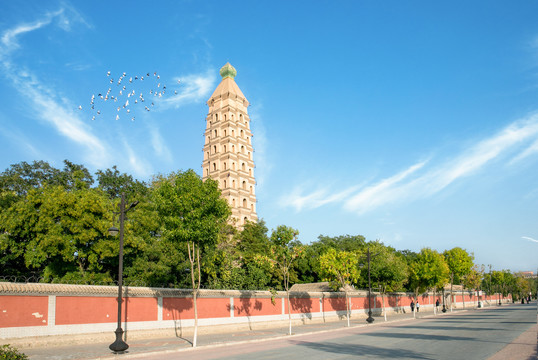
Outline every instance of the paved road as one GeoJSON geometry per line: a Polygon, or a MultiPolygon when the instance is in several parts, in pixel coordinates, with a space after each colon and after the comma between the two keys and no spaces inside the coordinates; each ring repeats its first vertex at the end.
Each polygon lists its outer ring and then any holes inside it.
{"type": "Polygon", "coordinates": [[[303,359],[307,360],[326,359],[386,359],[390,358],[407,359],[455,359],[526,360],[535,359],[537,332],[537,307],[535,303],[530,305],[519,304],[466,311],[460,311],[434,316],[430,313],[420,313],[418,319],[412,319],[411,314],[395,314],[388,319],[397,321],[385,323],[378,317],[373,326],[365,326],[364,319],[353,319],[351,328],[343,327],[344,322],[313,324],[294,327],[295,336],[285,336],[286,329],[270,329],[198,336],[199,348],[192,349],[188,340],[179,338],[148,339],[129,342],[129,353],[114,355],[108,351],[108,344],[97,343],[56,347],[25,349],[31,360],[72,359],[145,359],[149,360],[182,359],[303,359]]]}
{"type": "Polygon", "coordinates": [[[357,358],[362,359],[433,359],[437,360],[450,359],[489,359],[514,342],[513,359],[536,359],[536,337],[537,311],[536,306],[520,305],[512,305],[488,310],[462,312],[373,327],[358,327],[268,341],[231,346],[200,349],[187,352],[149,355],[140,358],[148,360],[157,359],[254,359],[258,360],[269,359],[301,359],[316,360],[357,358]]]}

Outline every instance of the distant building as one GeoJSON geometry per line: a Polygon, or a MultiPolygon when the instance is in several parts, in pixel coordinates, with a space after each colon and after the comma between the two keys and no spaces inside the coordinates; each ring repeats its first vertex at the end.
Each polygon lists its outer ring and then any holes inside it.
{"type": "Polygon", "coordinates": [[[534,278],[537,276],[531,271],[523,271],[519,273],[525,278],[534,278]]]}
{"type": "Polygon", "coordinates": [[[221,81],[208,101],[209,110],[206,120],[205,143],[203,149],[204,155],[202,167],[203,171],[203,180],[210,178],[218,181],[223,196],[228,202],[232,209],[232,217],[236,219],[236,225],[242,226],[247,220],[257,222],[254,168],[252,140],[252,134],[250,130],[250,120],[247,110],[249,103],[234,80],[237,72],[231,64],[227,63],[220,69],[221,81]]]}

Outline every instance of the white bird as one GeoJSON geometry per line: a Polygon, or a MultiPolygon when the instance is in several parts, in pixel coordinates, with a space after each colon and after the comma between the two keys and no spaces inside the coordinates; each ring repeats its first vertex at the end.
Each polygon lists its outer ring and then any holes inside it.
{"type": "Polygon", "coordinates": [[[95,120],[95,116],[92,116],[92,121],[95,120]]]}
{"type": "Polygon", "coordinates": [[[119,120],[119,115],[116,115],[116,120],[119,120]]]}
{"type": "Polygon", "coordinates": [[[130,77],[129,82],[132,83],[133,79],[134,78],[130,77]]]}
{"type": "Polygon", "coordinates": [[[99,111],[98,109],[97,114],[100,115],[100,110],[99,111]]]}
{"type": "Polygon", "coordinates": [[[127,109],[126,112],[129,113],[130,113],[130,109],[127,109]]]}
{"type": "Polygon", "coordinates": [[[131,117],[133,118],[130,120],[135,121],[135,117],[131,117]]]}
{"type": "Polygon", "coordinates": [[[80,110],[82,110],[82,106],[80,104],[78,108],[80,110]]]}
{"type": "Polygon", "coordinates": [[[109,70],[107,73],[107,76],[110,76],[111,72],[109,70]]]}

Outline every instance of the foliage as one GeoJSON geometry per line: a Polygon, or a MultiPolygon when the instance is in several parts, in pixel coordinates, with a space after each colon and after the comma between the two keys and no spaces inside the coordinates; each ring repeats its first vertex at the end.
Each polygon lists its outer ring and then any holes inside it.
{"type": "Polygon", "coordinates": [[[442,255],[436,251],[429,248],[423,248],[416,256],[409,268],[410,272],[409,282],[416,295],[420,292],[424,291],[428,289],[439,288],[443,286],[447,283],[449,274],[449,269],[442,255]]]}
{"type": "MultiPolygon", "coordinates": [[[[370,244],[372,253],[377,254],[370,262],[370,273],[373,288],[381,288],[382,292],[393,291],[399,291],[403,290],[404,285],[408,280],[408,266],[404,259],[396,253],[396,251],[392,248],[384,245],[380,242],[371,242],[370,244]]],[[[366,278],[367,268],[364,267],[362,271],[362,279],[366,278]]]]}
{"type": "Polygon", "coordinates": [[[113,166],[112,169],[100,170],[96,171],[98,182],[98,188],[107,193],[110,198],[120,198],[121,193],[125,193],[127,198],[142,197],[146,196],[148,192],[148,189],[145,183],[136,180],[130,175],[124,173],[120,173],[116,166],[113,166]]]}
{"type": "Polygon", "coordinates": [[[359,279],[360,273],[357,266],[357,261],[360,256],[357,252],[339,251],[333,248],[329,248],[320,258],[321,270],[321,275],[325,281],[329,281],[332,287],[336,290],[342,288],[345,290],[359,279]]]}
{"type": "Polygon", "coordinates": [[[26,355],[27,354],[22,353],[17,349],[8,344],[7,344],[0,346],[0,360],[26,360],[30,358],[26,355]]]}
{"type": "Polygon", "coordinates": [[[217,242],[219,233],[225,226],[231,211],[226,200],[221,198],[221,194],[216,181],[210,179],[203,181],[192,169],[185,172],[173,173],[167,177],[160,176],[154,180],[153,185],[152,199],[157,213],[162,222],[163,234],[166,240],[176,245],[186,244],[190,267],[191,283],[193,292],[194,312],[195,318],[193,347],[196,347],[198,318],[197,311],[197,295],[201,285],[202,270],[201,265],[201,251],[211,249],[217,242]]]}
{"type": "Polygon", "coordinates": [[[457,283],[459,284],[463,282],[465,276],[469,274],[471,270],[473,265],[474,255],[469,253],[465,250],[459,247],[454,248],[449,250],[444,251],[443,255],[448,266],[450,274],[451,283],[457,283]]]}
{"type": "Polygon", "coordinates": [[[100,191],[83,187],[79,189],[69,190],[60,185],[46,186],[36,189],[30,189],[25,199],[18,201],[0,215],[4,229],[9,235],[2,238],[0,248],[11,261],[20,263],[23,259],[25,267],[39,270],[47,282],[55,278],[58,282],[65,276],[70,281],[85,280],[111,282],[109,259],[117,257],[117,252],[114,248],[112,239],[106,233],[111,220],[112,210],[106,196],[100,191]]]}
{"type": "Polygon", "coordinates": [[[479,289],[482,283],[482,281],[484,270],[484,266],[480,267],[477,265],[473,265],[469,272],[464,278],[464,279],[463,283],[466,288],[471,289],[479,289]]]}

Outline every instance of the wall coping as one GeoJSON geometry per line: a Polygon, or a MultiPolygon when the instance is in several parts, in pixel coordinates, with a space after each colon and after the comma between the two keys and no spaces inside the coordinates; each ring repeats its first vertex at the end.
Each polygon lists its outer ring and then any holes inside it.
{"type": "MultiPolygon", "coordinates": [[[[119,286],[91,285],[57,284],[43,283],[24,283],[0,282],[0,295],[22,295],[45,296],[49,295],[70,296],[117,296],[119,286]]],[[[143,287],[123,286],[123,297],[192,297],[192,289],[161,288],[143,287]]],[[[198,298],[231,297],[240,298],[244,297],[255,298],[270,298],[274,296],[270,291],[250,290],[219,290],[201,289],[198,294],[198,298]]],[[[290,293],[290,297],[299,298],[307,298],[311,297],[320,298],[332,298],[345,296],[345,292],[315,292],[295,291],[290,293]]],[[[348,296],[367,296],[368,291],[364,290],[354,290],[348,292],[348,296]]],[[[383,294],[386,296],[414,296],[414,293],[395,292],[383,294]]],[[[286,297],[286,291],[277,291],[275,297],[280,298],[286,297]]],[[[372,291],[372,296],[382,296],[381,293],[372,291]]],[[[441,292],[437,292],[436,295],[441,296],[441,292]]],[[[432,295],[432,293],[425,293],[418,296],[426,294],[432,295]]],[[[456,295],[461,291],[454,291],[456,295]]]]}

